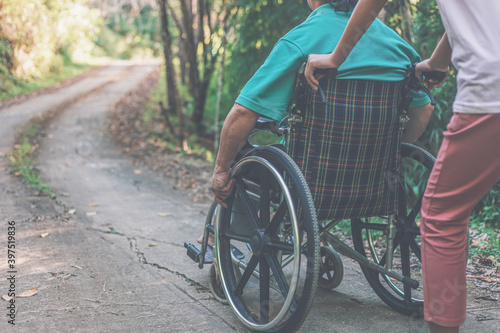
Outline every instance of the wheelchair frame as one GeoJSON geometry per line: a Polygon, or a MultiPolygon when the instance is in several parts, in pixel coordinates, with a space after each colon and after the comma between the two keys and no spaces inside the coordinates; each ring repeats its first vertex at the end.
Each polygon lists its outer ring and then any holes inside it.
{"type": "MultiPolygon", "coordinates": [[[[272,209],[273,202],[267,193],[262,197],[264,192],[272,192],[269,184],[258,184],[249,179],[245,179],[235,186],[238,197],[247,202],[246,211],[256,230],[252,236],[245,237],[232,233],[230,226],[232,218],[231,205],[229,210],[212,203],[205,224],[201,252],[186,242],[189,256],[203,268],[209,232],[215,234],[216,244],[214,254],[219,264],[210,271],[220,277],[220,285],[210,287],[217,300],[224,302],[224,295],[238,318],[244,325],[255,331],[276,332],[291,332],[299,328],[308,314],[318,282],[321,267],[318,261],[324,256],[328,261],[334,276],[327,275],[326,281],[320,287],[332,289],[342,281],[343,267],[337,252],[360,263],[363,272],[372,288],[383,301],[398,311],[407,314],[421,314],[423,302],[412,297],[411,290],[419,287],[419,282],[411,277],[408,268],[400,274],[394,270],[393,257],[396,247],[401,246],[401,256],[410,256],[408,249],[416,253],[420,261],[419,244],[414,240],[419,234],[418,226],[415,221],[421,204],[421,197],[417,199],[415,207],[407,214],[405,204],[399,205],[405,216],[389,215],[385,224],[364,222],[360,219],[351,219],[351,226],[358,236],[353,248],[330,232],[341,220],[330,221],[325,225],[317,223],[311,197],[303,176],[290,186],[290,174],[296,172],[292,164],[299,169],[287,154],[275,147],[256,147],[248,145],[240,153],[232,169],[232,175],[236,177],[259,165],[261,179],[268,180],[263,175],[268,173],[274,177],[271,183],[278,185],[282,202],[272,209]],[[260,304],[255,314],[242,298],[244,283],[248,284],[251,276],[260,281],[260,304]],[[295,187],[305,186],[305,192],[300,199],[301,204],[308,202],[302,209],[309,209],[310,226],[305,227],[299,218],[289,187],[295,187]],[[276,233],[270,236],[264,226],[255,223],[268,208],[275,211],[275,216],[282,213],[279,229],[272,216],[267,216],[270,225],[275,223],[276,233]],[[388,237],[384,255],[380,259],[375,252],[370,230],[378,230],[388,237]],[[271,303],[268,288],[276,290],[284,299],[272,315],[267,303],[271,303]],[[245,262],[243,253],[226,239],[231,239],[246,243],[252,257],[249,262],[245,262]],[[263,207],[261,202],[257,213],[248,208],[248,200],[272,201],[263,207]],[[301,276],[301,261],[306,261],[307,266],[302,294],[298,291],[301,276]],[[372,261],[368,259],[361,234],[365,228],[372,261]],[[292,263],[291,277],[285,278],[283,270],[292,263]],[[320,251],[320,242],[331,245],[320,251]],[[285,238],[281,235],[286,228],[291,231],[285,238]],[[281,212],[284,201],[289,213],[281,212]],[[302,234],[307,234],[305,245],[301,243],[303,239],[302,234]],[[396,286],[394,281],[400,282],[401,287],[396,286]],[[253,260],[257,253],[260,258],[253,260]],[[278,261],[273,261],[277,255],[278,261]]],[[[430,171],[434,162],[434,157],[420,147],[403,143],[401,149],[404,156],[415,159],[430,171]]],[[[276,126],[275,122],[260,118],[254,131],[268,130],[278,135],[286,134],[289,128],[276,126]]],[[[211,283],[218,280],[211,276],[211,283]]]]}

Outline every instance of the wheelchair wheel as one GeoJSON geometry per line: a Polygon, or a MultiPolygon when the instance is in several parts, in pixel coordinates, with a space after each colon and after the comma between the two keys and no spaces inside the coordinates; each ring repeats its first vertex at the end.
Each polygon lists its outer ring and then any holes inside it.
{"type": "Polygon", "coordinates": [[[228,302],[224,293],[224,290],[222,289],[222,285],[220,281],[220,276],[218,276],[217,269],[217,268],[214,262],[210,267],[208,274],[209,280],[209,289],[212,294],[217,301],[223,304],[227,305],[229,303],[228,302]]]}
{"type": "Polygon", "coordinates": [[[420,210],[424,191],[431,170],[434,164],[435,158],[426,151],[414,145],[403,143],[401,147],[401,168],[398,192],[398,206],[397,213],[394,219],[394,233],[392,255],[387,253],[390,235],[388,218],[355,219],[351,221],[352,235],[355,250],[364,255],[378,264],[419,282],[418,288],[413,288],[384,274],[380,273],[361,264],[362,270],[371,287],[384,302],[394,309],[404,314],[411,315],[416,314],[421,316],[423,309],[423,297],[420,243],[420,210]]]}
{"type": "Polygon", "coordinates": [[[233,175],[235,179],[235,190],[232,196],[227,200],[228,208],[221,209],[220,216],[217,220],[216,237],[217,254],[222,284],[231,307],[240,321],[252,330],[270,332],[292,332],[298,329],[308,315],[317,288],[320,257],[319,252],[319,233],[313,201],[305,180],[297,166],[287,154],[274,147],[267,146],[253,149],[233,167],[233,175]],[[241,276],[235,272],[234,266],[241,268],[241,276]]]}
{"type": "Polygon", "coordinates": [[[334,249],[329,246],[321,246],[320,251],[321,259],[319,277],[319,287],[326,290],[331,290],[339,286],[343,278],[344,271],[342,262],[340,256],[334,249]]]}

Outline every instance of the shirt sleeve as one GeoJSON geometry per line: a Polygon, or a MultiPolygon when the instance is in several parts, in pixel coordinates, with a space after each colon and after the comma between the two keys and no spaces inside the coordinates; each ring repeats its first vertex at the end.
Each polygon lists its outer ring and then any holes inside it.
{"type": "Polygon", "coordinates": [[[413,97],[413,99],[410,104],[409,107],[417,107],[422,106],[429,103],[430,99],[424,91],[418,91],[411,89],[413,90],[409,90],[408,95],[409,96],[413,97]]]}
{"type": "Polygon", "coordinates": [[[291,98],[297,72],[300,66],[306,59],[305,55],[297,45],[285,39],[281,39],[275,46],[266,60],[244,87],[235,102],[247,108],[264,116],[278,121],[282,119],[283,115],[287,110],[288,105],[291,98]]]}

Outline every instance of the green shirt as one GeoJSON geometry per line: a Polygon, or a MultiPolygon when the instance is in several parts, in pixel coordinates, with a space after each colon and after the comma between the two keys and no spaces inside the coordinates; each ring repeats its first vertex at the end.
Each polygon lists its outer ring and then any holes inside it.
{"type": "MultiPolygon", "coordinates": [[[[331,53],[338,42],[345,28],[351,13],[336,11],[328,3],[316,9],[304,22],[292,30],[279,40],[264,63],[244,87],[236,100],[237,103],[264,116],[277,120],[281,120],[290,100],[297,71],[301,64],[306,61],[309,54],[322,54],[331,53]]],[[[408,66],[421,60],[416,51],[395,32],[378,19],[376,19],[354,48],[347,59],[338,70],[337,79],[355,79],[385,81],[402,81],[408,66]]],[[[429,103],[428,95],[412,92],[413,100],[410,106],[415,107],[429,103]]]]}

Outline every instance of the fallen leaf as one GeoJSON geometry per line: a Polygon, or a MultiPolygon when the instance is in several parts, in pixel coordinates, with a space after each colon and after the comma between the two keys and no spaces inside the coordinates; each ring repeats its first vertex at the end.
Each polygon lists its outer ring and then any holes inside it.
{"type": "Polygon", "coordinates": [[[1,298],[4,300],[9,302],[13,297],[11,297],[6,294],[2,294],[1,298]]]}
{"type": "Polygon", "coordinates": [[[40,233],[40,237],[44,238],[48,236],[50,234],[47,232],[43,233],[40,233]]]}
{"type": "Polygon", "coordinates": [[[89,203],[88,206],[91,207],[98,207],[98,204],[96,203],[89,203]]]}
{"type": "Polygon", "coordinates": [[[362,304],[364,303],[359,299],[355,297],[352,297],[350,298],[349,299],[357,303],[362,304]]]}
{"type": "Polygon", "coordinates": [[[160,216],[169,216],[172,214],[168,213],[157,213],[159,217],[160,216]]]}
{"type": "Polygon", "coordinates": [[[156,244],[150,244],[147,246],[152,247],[154,247],[158,245],[156,244]]]}
{"type": "Polygon", "coordinates": [[[492,301],[498,301],[498,299],[493,297],[494,296],[488,295],[484,296],[476,296],[475,299],[478,299],[492,301]]]}
{"type": "Polygon", "coordinates": [[[33,296],[37,294],[38,292],[37,288],[31,288],[33,289],[26,290],[21,293],[22,294],[16,295],[16,298],[24,298],[33,296]]]}
{"type": "Polygon", "coordinates": [[[70,193],[64,192],[60,194],[62,195],[60,196],[69,197],[72,195],[70,193]]]}
{"type": "Polygon", "coordinates": [[[22,174],[22,173],[18,171],[19,172],[15,172],[15,176],[21,176],[22,174]]]}
{"type": "Polygon", "coordinates": [[[134,174],[138,174],[136,175],[142,174],[142,170],[136,169],[135,171],[134,169],[134,174]]]}
{"type": "Polygon", "coordinates": [[[93,216],[97,214],[97,211],[93,211],[95,212],[86,212],[86,216],[93,216]]]}
{"type": "Polygon", "coordinates": [[[76,209],[70,209],[69,211],[68,209],[68,214],[73,215],[76,213],[76,209]]]}
{"type": "Polygon", "coordinates": [[[481,276],[477,275],[472,275],[474,276],[467,276],[468,279],[476,279],[481,280],[487,282],[500,282],[500,280],[498,281],[490,277],[481,276]]]}
{"type": "Polygon", "coordinates": [[[98,300],[94,300],[87,298],[85,298],[83,299],[91,302],[100,303],[100,301],[98,300]]]}

